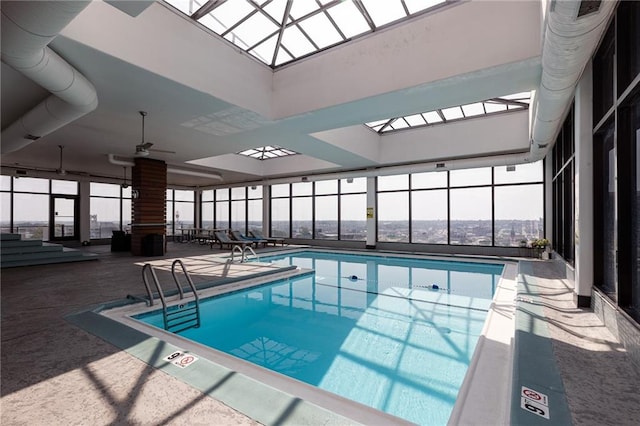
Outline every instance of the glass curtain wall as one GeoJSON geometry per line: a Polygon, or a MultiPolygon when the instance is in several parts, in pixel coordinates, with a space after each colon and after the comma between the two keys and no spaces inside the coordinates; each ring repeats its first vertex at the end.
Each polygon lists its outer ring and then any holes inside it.
{"type": "Polygon", "coordinates": [[[213,190],[206,190],[202,191],[201,200],[201,227],[209,229],[219,229],[223,230],[234,229],[246,234],[253,229],[262,230],[262,186],[251,186],[247,187],[226,188],[213,190]]]}
{"type": "Polygon", "coordinates": [[[166,236],[181,235],[185,234],[187,229],[195,227],[195,192],[192,190],[188,190],[166,189],[166,236]]]}
{"type": "Polygon", "coordinates": [[[640,2],[620,2],[614,18],[593,58],[594,186],[594,259],[594,283],[619,306],[636,320],[640,322],[640,220],[640,119],[640,85],[638,77],[640,73],[640,2]]]}
{"type": "Polygon", "coordinates": [[[357,178],[341,179],[339,185],[339,216],[338,220],[339,232],[339,240],[366,241],[367,234],[366,231],[366,199],[367,179],[363,177],[357,178]]]}
{"type": "Polygon", "coordinates": [[[378,205],[378,241],[436,244],[499,246],[517,246],[543,236],[543,178],[542,161],[532,164],[524,164],[513,167],[493,167],[378,177],[377,201],[378,205]]]}
{"type": "Polygon", "coordinates": [[[13,228],[12,221],[12,201],[11,203],[12,196],[12,179],[10,176],[0,175],[0,232],[5,233],[11,233],[13,228]]]}
{"type": "Polygon", "coordinates": [[[13,232],[21,234],[23,239],[36,239],[46,241],[49,239],[49,214],[50,182],[48,179],[21,177],[13,177],[13,197],[9,204],[13,207],[12,211],[13,219],[13,232]]]}
{"type": "Polygon", "coordinates": [[[272,237],[291,238],[291,218],[290,213],[291,209],[290,184],[277,184],[271,186],[271,198],[270,202],[271,206],[271,214],[270,233],[272,237]]]}
{"type": "Polygon", "coordinates": [[[215,189],[215,228],[227,230],[231,228],[230,219],[230,188],[225,188],[223,189],[215,189]]]}
{"type": "Polygon", "coordinates": [[[113,230],[125,230],[129,228],[131,221],[131,192],[130,188],[124,189],[119,184],[111,184],[90,182],[90,238],[94,239],[101,238],[111,238],[113,230]]]}
{"type": "Polygon", "coordinates": [[[279,184],[271,186],[271,235],[276,237],[310,239],[335,240],[351,240],[362,241],[366,240],[366,178],[350,178],[348,179],[332,179],[313,182],[299,182],[291,184],[279,184]]]}
{"type": "Polygon", "coordinates": [[[299,182],[291,184],[291,192],[292,196],[291,205],[291,218],[292,238],[308,239],[313,238],[314,233],[313,228],[314,221],[313,214],[313,184],[310,182],[299,182]]]}
{"type": "Polygon", "coordinates": [[[552,150],[551,160],[552,164],[552,212],[553,243],[556,252],[566,260],[568,264],[574,265],[575,257],[574,229],[575,219],[575,183],[574,179],[575,167],[575,162],[574,113],[573,107],[571,108],[552,150]]]}
{"type": "Polygon", "coordinates": [[[262,226],[263,218],[263,188],[261,185],[247,187],[247,228],[250,233],[253,230],[262,231],[263,225],[262,226]]]}
{"type": "Polygon", "coordinates": [[[236,188],[231,188],[231,227],[233,230],[237,230],[244,234],[247,234],[247,226],[246,222],[247,216],[247,202],[246,187],[238,187],[236,188]]]}

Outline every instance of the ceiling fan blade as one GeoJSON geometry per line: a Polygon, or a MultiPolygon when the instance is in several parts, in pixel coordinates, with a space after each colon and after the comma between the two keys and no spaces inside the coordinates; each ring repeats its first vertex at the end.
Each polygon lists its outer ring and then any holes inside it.
{"type": "Polygon", "coordinates": [[[149,151],[161,153],[173,154],[177,154],[176,153],[175,151],[159,149],[149,149],[149,151]]]}
{"type": "Polygon", "coordinates": [[[141,145],[144,149],[148,149],[152,146],[154,145],[154,144],[150,142],[145,142],[147,143],[142,143],[141,145]]]}

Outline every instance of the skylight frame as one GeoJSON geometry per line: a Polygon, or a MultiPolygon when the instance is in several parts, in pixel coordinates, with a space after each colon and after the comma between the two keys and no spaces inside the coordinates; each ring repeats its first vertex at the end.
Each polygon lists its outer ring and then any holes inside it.
{"type": "Polygon", "coordinates": [[[299,153],[289,149],[274,145],[269,145],[267,146],[247,149],[236,153],[236,154],[256,159],[262,161],[271,159],[280,158],[296,155],[299,155],[299,153]]]}
{"type": "MultiPolygon", "coordinates": [[[[163,2],[209,30],[227,42],[232,44],[263,64],[275,69],[319,53],[357,38],[412,19],[460,0],[422,0],[424,9],[417,9],[412,13],[404,0],[393,0],[397,10],[402,10],[405,14],[397,19],[377,25],[363,0],[230,0],[234,1],[242,1],[242,6],[251,8],[243,17],[233,22],[227,22],[228,26],[223,25],[221,20],[216,18],[216,12],[223,4],[229,6],[228,0],[194,0],[194,4],[203,4],[189,16],[186,11],[194,9],[193,5],[185,6],[185,0],[163,0],[163,2]],[[248,43],[234,33],[234,29],[239,27],[257,13],[279,27],[272,32],[260,34],[264,36],[254,43],[248,43]],[[315,32],[302,27],[311,25],[311,21],[306,21],[322,13],[327,20],[322,20],[323,24],[333,26],[339,37],[338,41],[328,44],[316,39],[308,33],[315,32]],[[340,26],[336,17],[331,14],[333,7],[336,12],[340,6],[343,11],[349,10],[352,18],[364,20],[369,28],[349,37],[348,28],[340,26]],[[312,45],[294,55],[295,47],[291,45],[291,37],[289,37],[289,48],[283,41],[283,35],[289,28],[291,33],[297,32],[296,38],[312,45]],[[316,9],[308,8],[303,10],[304,15],[293,18],[291,10],[296,1],[311,2],[316,9]],[[270,13],[265,10],[269,5],[281,6],[282,1],[286,1],[284,13],[281,20],[275,19],[270,13]]],[[[279,6],[275,8],[280,12],[279,6]]],[[[371,4],[371,0],[366,0],[371,4]]]]}
{"type": "Polygon", "coordinates": [[[387,119],[370,122],[363,124],[368,128],[373,131],[380,134],[385,134],[400,131],[448,123],[493,115],[525,110],[529,108],[531,100],[531,92],[523,92],[514,94],[493,98],[484,101],[449,107],[424,112],[411,114],[401,117],[394,117],[387,119]],[[481,104],[484,113],[469,113],[465,112],[465,106],[469,109],[478,105],[481,104]],[[423,124],[413,124],[410,122],[416,120],[419,115],[426,122],[423,124]],[[454,118],[446,118],[453,111],[462,113],[462,117],[456,114],[454,118]],[[400,122],[400,125],[394,124],[400,122]]]}

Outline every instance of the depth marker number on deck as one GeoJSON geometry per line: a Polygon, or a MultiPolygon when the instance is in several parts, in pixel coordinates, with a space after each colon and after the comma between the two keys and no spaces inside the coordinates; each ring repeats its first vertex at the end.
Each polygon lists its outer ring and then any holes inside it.
{"type": "Polygon", "coordinates": [[[521,408],[544,418],[548,419],[550,418],[548,404],[548,399],[547,395],[536,391],[527,387],[522,386],[521,391],[521,408]]]}
{"type": "Polygon", "coordinates": [[[164,360],[170,362],[175,365],[181,368],[185,368],[194,363],[198,358],[190,354],[187,354],[180,351],[176,351],[164,358],[164,360]]]}

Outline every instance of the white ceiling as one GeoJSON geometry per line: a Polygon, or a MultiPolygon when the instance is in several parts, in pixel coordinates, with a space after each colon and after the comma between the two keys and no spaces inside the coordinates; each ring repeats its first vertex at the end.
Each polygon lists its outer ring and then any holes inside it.
{"type": "MultiPolygon", "coordinates": [[[[142,136],[140,110],[147,111],[145,141],[154,142],[153,148],[177,152],[173,154],[152,152],[151,158],[163,160],[173,167],[221,173],[224,185],[294,175],[331,172],[525,150],[529,147],[527,111],[407,131],[381,136],[363,126],[364,122],[405,115],[536,89],[540,80],[540,6],[538,2],[462,2],[337,47],[274,71],[162,4],[156,2],[134,18],[104,2],[92,2],[49,46],[86,76],[97,89],[99,105],[96,110],[18,151],[2,155],[3,174],[11,171],[7,167],[57,169],[60,145],[64,145],[63,168],[120,180],[123,168],[109,163],[106,154],[115,154],[121,159],[131,158],[142,136]],[[261,161],[236,155],[240,150],[274,144],[302,153],[298,156],[261,161]]],[[[3,129],[50,94],[3,63],[1,92],[3,129]]],[[[169,185],[206,186],[222,183],[216,180],[169,174],[169,185]]]]}

